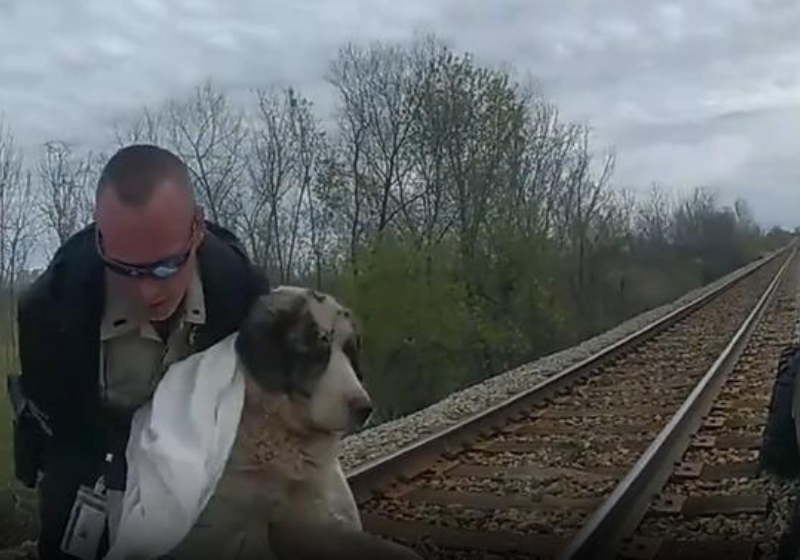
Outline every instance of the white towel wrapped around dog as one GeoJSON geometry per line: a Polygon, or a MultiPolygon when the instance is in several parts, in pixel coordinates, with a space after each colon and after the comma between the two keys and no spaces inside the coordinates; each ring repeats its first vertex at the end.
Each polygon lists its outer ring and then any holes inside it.
{"type": "Polygon", "coordinates": [[[169,368],[157,387],[151,401],[135,412],[126,453],[128,471],[121,515],[114,542],[106,556],[106,560],[147,559],[163,556],[179,544],[195,523],[211,497],[221,476],[235,440],[244,400],[244,378],[239,369],[234,345],[237,334],[232,334],[208,349],[174,364],[169,368]]]}

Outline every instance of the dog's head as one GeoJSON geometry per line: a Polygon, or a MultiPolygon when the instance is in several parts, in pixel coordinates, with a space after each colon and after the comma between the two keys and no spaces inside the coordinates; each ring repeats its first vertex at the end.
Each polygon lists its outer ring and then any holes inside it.
{"type": "Polygon", "coordinates": [[[239,357],[247,372],[264,392],[288,398],[301,416],[300,421],[306,428],[329,432],[350,432],[363,425],[373,411],[371,401],[361,382],[359,366],[360,337],[352,312],[329,295],[309,289],[291,286],[279,286],[267,295],[258,299],[240,327],[236,347],[239,357]]]}

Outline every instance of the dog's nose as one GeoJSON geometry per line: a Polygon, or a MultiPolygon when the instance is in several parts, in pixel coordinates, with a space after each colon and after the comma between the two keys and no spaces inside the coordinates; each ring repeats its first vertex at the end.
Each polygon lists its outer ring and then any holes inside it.
{"type": "Polygon", "coordinates": [[[351,414],[358,427],[364,424],[372,413],[373,409],[372,403],[368,399],[360,398],[350,400],[349,406],[351,414]]]}

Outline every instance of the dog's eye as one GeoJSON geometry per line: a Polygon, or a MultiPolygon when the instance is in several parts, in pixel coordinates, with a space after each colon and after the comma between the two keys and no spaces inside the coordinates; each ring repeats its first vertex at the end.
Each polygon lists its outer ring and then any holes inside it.
{"type": "Polygon", "coordinates": [[[320,339],[311,344],[304,345],[301,347],[294,349],[294,354],[302,359],[309,359],[313,361],[317,361],[325,359],[330,353],[331,349],[331,345],[325,341],[320,339]]]}
{"type": "Polygon", "coordinates": [[[359,355],[358,348],[355,341],[351,338],[344,343],[342,350],[349,360],[355,372],[358,379],[362,381],[362,374],[359,362],[359,355]]]}

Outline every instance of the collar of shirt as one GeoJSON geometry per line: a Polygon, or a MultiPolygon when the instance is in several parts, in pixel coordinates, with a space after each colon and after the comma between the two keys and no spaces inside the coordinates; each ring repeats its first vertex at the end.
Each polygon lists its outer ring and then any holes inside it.
{"type": "MultiPolygon", "coordinates": [[[[161,339],[149,321],[142,319],[129,299],[113,290],[109,282],[105,282],[106,298],[105,296],[106,306],[101,324],[100,335],[102,341],[118,337],[138,330],[141,337],[161,342],[161,339]]],[[[182,322],[198,325],[205,324],[206,317],[205,298],[199,271],[196,267],[182,305],[183,313],[182,322]]]]}

